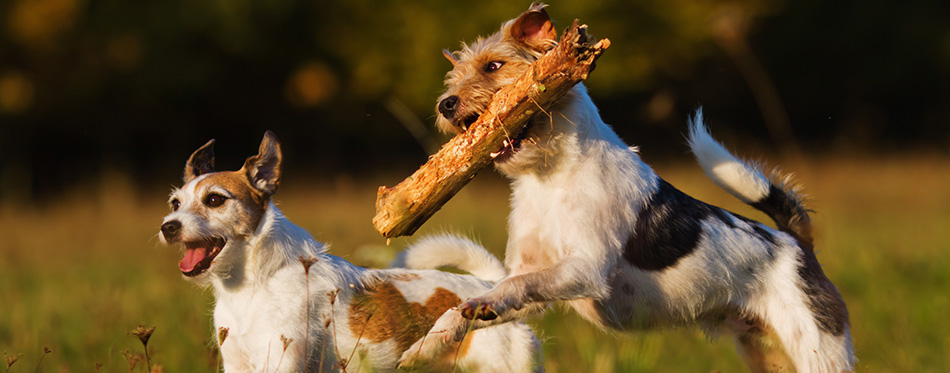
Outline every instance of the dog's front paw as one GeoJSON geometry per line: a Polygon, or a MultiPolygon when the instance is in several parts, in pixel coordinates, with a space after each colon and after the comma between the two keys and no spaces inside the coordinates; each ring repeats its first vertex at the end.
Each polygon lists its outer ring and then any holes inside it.
{"type": "Polygon", "coordinates": [[[473,298],[459,306],[459,310],[463,318],[470,320],[492,320],[498,317],[503,312],[503,308],[500,305],[482,298],[473,298]]]}

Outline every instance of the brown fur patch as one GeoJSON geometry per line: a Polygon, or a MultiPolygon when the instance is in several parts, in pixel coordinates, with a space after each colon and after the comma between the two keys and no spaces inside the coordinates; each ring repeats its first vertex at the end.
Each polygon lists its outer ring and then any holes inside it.
{"type": "Polygon", "coordinates": [[[472,343],[473,337],[472,335],[466,335],[464,339],[461,341],[461,345],[459,346],[457,356],[460,358],[466,356],[471,347],[472,343]]]}
{"type": "Polygon", "coordinates": [[[199,181],[196,186],[196,190],[203,190],[212,185],[218,185],[233,194],[233,198],[242,200],[245,204],[258,206],[263,210],[264,205],[266,198],[261,192],[252,187],[245,174],[240,171],[225,171],[211,174],[199,181]]]}
{"type": "Polygon", "coordinates": [[[241,171],[227,171],[208,174],[205,178],[198,181],[194,190],[199,193],[196,203],[200,205],[200,209],[210,209],[202,203],[211,192],[210,187],[215,186],[227,190],[230,194],[230,198],[240,201],[244,208],[236,213],[244,215],[235,220],[247,225],[238,231],[250,234],[255,230],[265,210],[268,199],[262,192],[252,187],[245,173],[241,171]]]}
{"type": "Polygon", "coordinates": [[[374,284],[367,285],[365,291],[356,295],[350,305],[349,326],[354,335],[360,335],[364,338],[376,343],[394,339],[400,352],[405,351],[416,341],[424,336],[444,311],[461,303],[461,299],[454,293],[441,287],[435,289],[432,295],[422,304],[407,301],[398,289],[390,282],[382,282],[374,284]]]}

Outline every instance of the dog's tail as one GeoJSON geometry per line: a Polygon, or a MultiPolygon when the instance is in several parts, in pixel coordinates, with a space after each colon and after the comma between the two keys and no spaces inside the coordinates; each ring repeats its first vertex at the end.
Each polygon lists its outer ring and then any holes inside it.
{"type": "Polygon", "coordinates": [[[796,238],[805,249],[811,250],[813,246],[812,229],[808,212],[803,203],[803,198],[791,184],[790,178],[773,173],[773,178],[766,177],[759,166],[748,164],[738,159],[725,149],[722,144],[712,138],[703,120],[702,110],[698,109],[691,120],[688,138],[689,145],[698,162],[710,179],[720,187],[749,205],[763,212],[776,222],[778,228],[796,238]]]}
{"type": "Polygon", "coordinates": [[[439,234],[425,237],[417,241],[399,255],[393,263],[391,267],[401,267],[413,269],[437,269],[441,267],[450,266],[468,272],[481,279],[492,282],[496,282],[507,276],[507,271],[501,261],[489,252],[481,245],[469,239],[451,234],[439,234]]]}

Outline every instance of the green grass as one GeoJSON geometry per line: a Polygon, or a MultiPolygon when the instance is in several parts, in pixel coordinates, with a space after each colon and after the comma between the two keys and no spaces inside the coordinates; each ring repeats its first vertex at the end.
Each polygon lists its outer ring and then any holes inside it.
{"type": "MultiPolygon", "coordinates": [[[[119,175],[102,180],[101,187],[82,188],[43,206],[21,206],[7,201],[0,209],[0,354],[24,354],[11,368],[10,372],[49,371],[94,371],[97,361],[105,372],[129,370],[121,351],[141,351],[141,341],[128,333],[141,324],[158,327],[149,343],[152,363],[171,371],[213,371],[216,365],[210,320],[212,294],[183,281],[176,266],[178,251],[161,246],[155,236],[164,213],[167,189],[136,190],[119,175]],[[53,351],[40,361],[45,345],[53,351]]],[[[828,276],[837,284],[849,306],[860,371],[884,372],[939,371],[950,369],[950,219],[950,159],[930,155],[888,159],[814,159],[806,165],[785,164],[783,169],[795,171],[811,199],[820,260],[828,276]]],[[[543,339],[548,372],[745,371],[728,337],[710,340],[694,327],[618,335],[600,332],[565,308],[557,308],[531,322],[543,339]]],[[[403,175],[369,181],[340,178],[332,183],[314,184],[301,174],[287,174],[276,200],[287,216],[331,245],[332,252],[359,264],[379,265],[410,241],[395,239],[389,248],[371,226],[376,187],[381,183],[394,184],[403,175]]],[[[509,189],[498,177],[486,172],[454,199],[416,235],[445,230],[474,235],[497,254],[503,255],[509,189]]],[[[654,165],[662,176],[691,195],[757,219],[766,218],[714,187],[694,164],[685,164],[654,165]]]]}

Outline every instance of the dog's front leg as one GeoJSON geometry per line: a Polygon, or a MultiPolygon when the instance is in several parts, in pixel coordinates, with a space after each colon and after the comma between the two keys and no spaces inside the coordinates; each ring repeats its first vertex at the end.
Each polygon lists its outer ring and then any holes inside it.
{"type": "Polygon", "coordinates": [[[608,293],[605,274],[602,266],[578,257],[568,257],[553,266],[537,271],[514,276],[501,281],[491,290],[484,295],[468,300],[459,307],[461,316],[467,319],[492,320],[497,318],[510,319],[506,314],[512,310],[520,310],[528,304],[539,302],[544,303],[554,301],[584,298],[604,298],[608,293]]]}
{"type": "Polygon", "coordinates": [[[437,320],[427,334],[417,341],[408,349],[404,351],[399,361],[399,368],[418,366],[442,355],[448,348],[453,347],[454,343],[462,341],[468,333],[495,325],[511,321],[524,319],[536,314],[543,312],[545,306],[541,303],[533,303],[520,310],[507,313],[505,318],[497,318],[489,321],[477,320],[470,320],[463,318],[457,307],[450,308],[437,320]]]}

